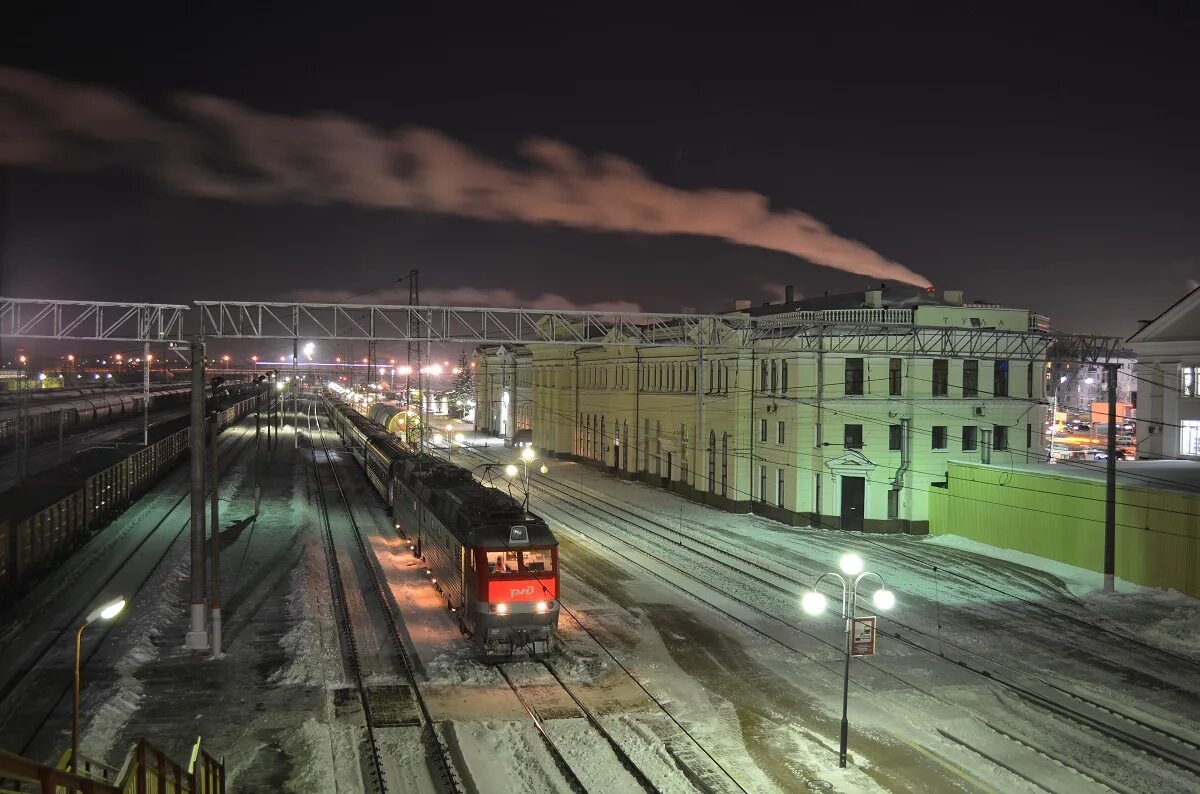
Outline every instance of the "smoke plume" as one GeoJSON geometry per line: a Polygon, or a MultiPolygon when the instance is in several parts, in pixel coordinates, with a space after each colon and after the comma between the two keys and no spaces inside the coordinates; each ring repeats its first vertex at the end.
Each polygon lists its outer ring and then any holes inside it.
{"type": "Polygon", "coordinates": [[[436,130],[418,127],[382,130],[341,115],[323,112],[302,117],[265,113],[213,95],[176,94],[169,99],[169,112],[161,115],[110,89],[72,83],[22,70],[0,67],[0,164],[80,171],[117,167],[139,170],[178,194],[242,202],[343,203],[374,208],[428,211],[488,220],[559,225],[581,229],[659,235],[696,235],[791,254],[817,264],[861,275],[928,286],[927,279],[858,242],[835,235],[822,222],[794,209],[772,209],[768,198],[755,192],[716,189],[684,190],[662,184],[632,162],[611,154],[588,155],[560,141],[534,137],[519,145],[520,165],[513,166],[490,159],[436,130]]]}
{"type": "MultiPolygon", "coordinates": [[[[637,303],[626,301],[603,301],[591,303],[578,303],[555,293],[544,293],[536,297],[524,296],[510,289],[484,289],[472,287],[426,288],[421,290],[421,304],[436,306],[495,307],[570,310],[622,313],[642,312],[642,307],[637,303]]],[[[376,290],[357,299],[350,290],[307,289],[295,291],[291,296],[297,301],[317,303],[337,303],[346,302],[352,305],[357,302],[390,305],[404,305],[408,303],[408,292],[406,288],[376,290]]]]}

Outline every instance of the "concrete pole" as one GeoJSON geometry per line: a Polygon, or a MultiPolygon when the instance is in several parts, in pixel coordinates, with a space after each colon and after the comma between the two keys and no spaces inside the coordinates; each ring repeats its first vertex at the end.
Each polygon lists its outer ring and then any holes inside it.
{"type": "MultiPolygon", "coordinates": [[[[697,435],[693,445],[693,453],[694,457],[693,470],[694,482],[698,481],[702,465],[706,465],[706,461],[703,460],[702,451],[708,448],[708,436],[704,433],[705,425],[705,413],[703,381],[704,377],[704,364],[703,347],[697,346],[697,353],[695,387],[697,406],[697,435]]],[[[712,482],[706,482],[703,490],[708,491],[715,490],[712,482]]],[[[703,474],[703,478],[708,478],[710,473],[706,467],[703,474]]],[[[715,455],[715,441],[713,447],[711,454],[715,455]]]]}
{"type": "Polygon", "coordinates": [[[143,442],[144,446],[148,446],[148,417],[149,395],[150,373],[150,349],[149,342],[144,342],[143,362],[144,366],[143,381],[143,442]]]}
{"type": "Polygon", "coordinates": [[[205,403],[204,342],[197,339],[190,344],[192,366],[190,442],[191,506],[190,534],[191,544],[191,597],[190,628],[185,637],[185,648],[192,650],[201,650],[209,647],[205,610],[205,495],[204,491],[205,403]]]}
{"type": "Polygon", "coordinates": [[[1107,443],[1104,560],[1104,592],[1109,593],[1115,592],[1115,558],[1116,478],[1116,401],[1118,364],[1105,364],[1107,383],[1108,414],[1107,443]]]}
{"type": "Polygon", "coordinates": [[[294,338],[293,343],[292,372],[293,409],[294,443],[294,448],[298,449],[298,405],[299,391],[298,368],[298,338],[294,338]]]}
{"type": "Polygon", "coordinates": [[[222,657],[220,586],[219,574],[220,546],[219,491],[219,472],[217,448],[218,429],[215,416],[209,423],[210,433],[209,441],[211,518],[211,578],[210,593],[212,658],[217,659],[222,657]]]}

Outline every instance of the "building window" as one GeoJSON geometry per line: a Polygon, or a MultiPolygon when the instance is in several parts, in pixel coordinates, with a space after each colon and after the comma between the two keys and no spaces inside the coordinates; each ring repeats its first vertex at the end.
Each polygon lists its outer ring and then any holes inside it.
{"type": "Polygon", "coordinates": [[[1200,396],[1197,389],[1200,384],[1200,367],[1183,367],[1181,371],[1181,397],[1195,397],[1200,396]]]}
{"type": "Polygon", "coordinates": [[[994,365],[993,392],[993,396],[1000,397],[1007,397],[1009,394],[1009,362],[1006,360],[997,360],[994,365]]]}
{"type": "Polygon", "coordinates": [[[1027,365],[1027,397],[1032,398],[1034,394],[1034,362],[1030,361],[1027,365]]]}
{"type": "Polygon", "coordinates": [[[898,358],[891,358],[889,361],[889,396],[898,396],[902,394],[902,359],[898,358]]]}
{"type": "Polygon", "coordinates": [[[1008,434],[1007,436],[1008,427],[997,425],[994,426],[993,441],[993,448],[998,451],[1004,451],[1008,449],[1008,434]]]}
{"type": "Polygon", "coordinates": [[[767,465],[760,465],[759,501],[765,503],[766,499],[767,465]]]}
{"type": "Polygon", "coordinates": [[[768,439],[768,423],[766,419],[760,419],[760,442],[766,443],[768,439]]]}
{"type": "Polygon", "coordinates": [[[785,422],[779,421],[777,424],[777,443],[783,445],[786,441],[786,437],[785,422]]]}
{"type": "Polygon", "coordinates": [[[902,437],[903,425],[889,425],[889,450],[894,451],[899,451],[902,447],[902,437]]]}
{"type": "Polygon", "coordinates": [[[766,392],[768,390],[769,380],[769,367],[767,359],[762,359],[760,368],[761,372],[760,382],[760,391],[766,392]]]}
{"type": "Polygon", "coordinates": [[[946,396],[948,393],[948,359],[933,359],[932,396],[946,396]]]}
{"type": "Polygon", "coordinates": [[[777,392],[778,382],[778,370],[777,361],[772,360],[770,370],[770,392],[777,392]]]}
{"type": "Polygon", "coordinates": [[[899,508],[899,504],[900,490],[893,488],[888,491],[887,506],[889,520],[898,518],[899,508]]]}
{"type": "Polygon", "coordinates": [[[963,397],[975,397],[978,393],[978,372],[979,362],[976,360],[967,360],[963,362],[963,397]]]}
{"type": "Polygon", "coordinates": [[[788,367],[788,361],[785,359],[780,362],[780,390],[785,396],[789,388],[788,367]]]}
{"type": "Polygon", "coordinates": [[[946,449],[947,441],[947,426],[932,426],[932,449],[939,450],[946,449]]]}
{"type": "Polygon", "coordinates": [[[852,449],[861,449],[863,445],[862,436],[862,424],[848,425],[844,425],[844,447],[852,449]]]}
{"type": "Polygon", "coordinates": [[[1182,455],[1195,456],[1200,456],[1200,420],[1189,420],[1185,419],[1180,422],[1180,436],[1179,453],[1182,455]]]}
{"type": "Polygon", "coordinates": [[[863,359],[859,358],[845,359],[845,369],[844,382],[846,395],[863,395],[863,359]]]}
{"type": "Polygon", "coordinates": [[[783,508],[784,506],[785,491],[784,472],[784,468],[777,468],[777,479],[776,502],[778,507],[783,508]]]}
{"type": "Polygon", "coordinates": [[[978,428],[974,426],[964,426],[962,429],[962,451],[974,451],[977,447],[977,442],[978,428]]]}
{"type": "Polygon", "coordinates": [[[728,473],[728,434],[724,432],[722,436],[721,471],[721,496],[727,497],[728,473]]]}

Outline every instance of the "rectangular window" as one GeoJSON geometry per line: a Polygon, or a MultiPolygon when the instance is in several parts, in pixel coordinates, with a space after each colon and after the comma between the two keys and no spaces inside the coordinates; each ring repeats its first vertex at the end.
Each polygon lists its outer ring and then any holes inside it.
{"type": "Polygon", "coordinates": [[[777,391],[778,383],[778,362],[774,360],[771,361],[770,380],[770,391],[773,392],[777,391]]]}
{"type": "Polygon", "coordinates": [[[852,449],[861,449],[863,445],[862,436],[862,424],[848,425],[844,425],[844,447],[852,449]]]}
{"type": "Polygon", "coordinates": [[[1026,441],[1026,448],[1028,449],[1032,448],[1033,442],[1032,424],[1027,424],[1026,441]]]}
{"type": "Polygon", "coordinates": [[[777,443],[781,445],[785,443],[786,439],[785,423],[782,421],[777,422],[777,443]]]}
{"type": "Polygon", "coordinates": [[[767,467],[764,465],[760,465],[759,500],[761,502],[766,502],[767,467]]]}
{"type": "Polygon", "coordinates": [[[1198,397],[1197,386],[1200,381],[1200,367],[1183,367],[1181,371],[1181,397],[1198,397]]]}
{"type": "Polygon", "coordinates": [[[963,397],[975,397],[978,393],[978,368],[979,362],[976,360],[967,360],[963,362],[963,397]]]}
{"type": "Polygon", "coordinates": [[[993,441],[993,448],[998,451],[1004,451],[1008,449],[1008,427],[997,425],[994,426],[993,441]]]}
{"type": "Polygon", "coordinates": [[[1179,453],[1182,455],[1193,456],[1200,456],[1200,420],[1189,420],[1185,419],[1180,421],[1180,436],[1179,453]]]}
{"type": "Polygon", "coordinates": [[[947,441],[947,426],[932,426],[932,449],[939,450],[946,449],[947,441]]]}
{"type": "Polygon", "coordinates": [[[845,369],[844,382],[846,395],[863,395],[863,359],[859,358],[845,359],[845,369]]]}
{"type": "Polygon", "coordinates": [[[780,382],[780,390],[785,396],[789,387],[789,382],[788,363],[786,359],[781,361],[780,382]]]}
{"type": "Polygon", "coordinates": [[[948,393],[948,360],[944,359],[934,359],[932,370],[932,396],[946,396],[948,393]]]}
{"type": "Polygon", "coordinates": [[[1009,362],[1006,360],[997,360],[994,365],[993,390],[993,395],[997,397],[1007,397],[1009,394],[1009,362]]]}
{"type": "Polygon", "coordinates": [[[961,446],[963,451],[973,451],[977,449],[977,440],[978,428],[974,426],[962,426],[961,446]]]}
{"type": "Polygon", "coordinates": [[[889,396],[898,396],[902,394],[902,359],[898,358],[891,358],[889,361],[889,396]]]}
{"type": "Polygon", "coordinates": [[[768,424],[766,419],[760,419],[760,441],[765,443],[768,439],[768,424]]]}
{"type": "Polygon", "coordinates": [[[777,480],[776,503],[778,507],[783,508],[784,506],[785,491],[784,472],[784,468],[779,468],[777,471],[777,480]]]}
{"type": "Polygon", "coordinates": [[[901,450],[902,446],[902,425],[889,425],[889,450],[896,451],[901,450]]]}
{"type": "Polygon", "coordinates": [[[768,390],[769,380],[769,365],[767,360],[763,359],[760,366],[761,372],[761,378],[760,391],[766,392],[768,390]]]}
{"type": "Polygon", "coordinates": [[[888,492],[888,496],[887,507],[889,520],[898,518],[899,508],[899,502],[900,490],[892,488],[888,492]]]}

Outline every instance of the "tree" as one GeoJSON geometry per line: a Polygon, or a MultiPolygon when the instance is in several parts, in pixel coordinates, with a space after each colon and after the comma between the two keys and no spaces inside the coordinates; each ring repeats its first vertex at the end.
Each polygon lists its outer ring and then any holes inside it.
{"type": "Polygon", "coordinates": [[[475,386],[473,374],[467,354],[465,350],[460,353],[456,368],[457,372],[453,377],[448,391],[449,415],[454,418],[462,418],[468,406],[475,401],[475,386]]]}

